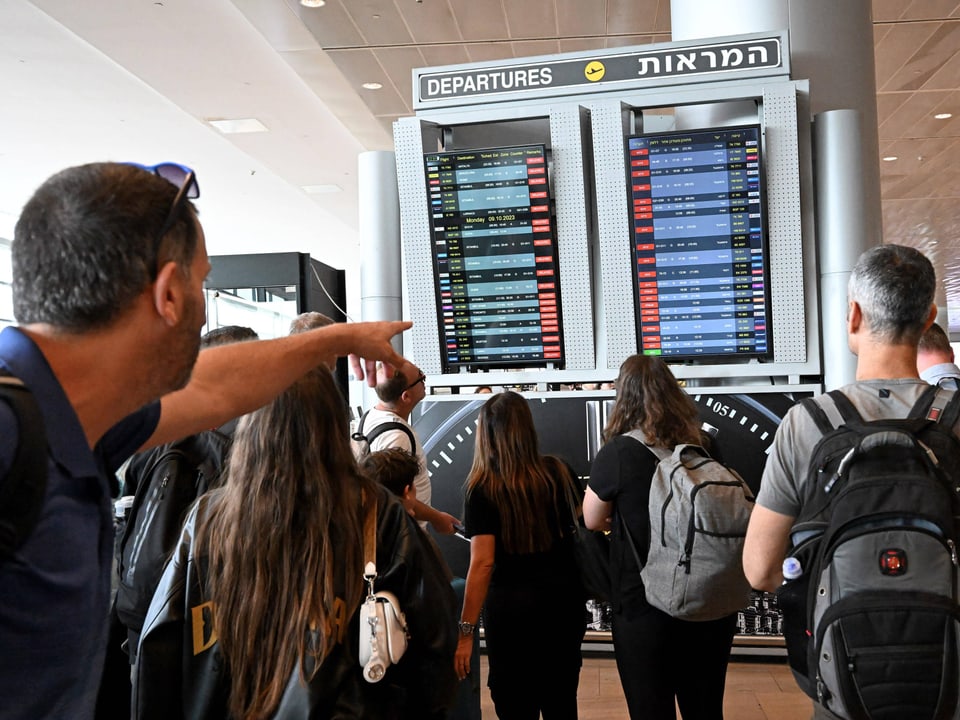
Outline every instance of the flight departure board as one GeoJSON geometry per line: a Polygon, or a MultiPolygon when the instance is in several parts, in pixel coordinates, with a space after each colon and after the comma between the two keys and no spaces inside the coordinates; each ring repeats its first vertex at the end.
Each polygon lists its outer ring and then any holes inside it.
{"type": "Polygon", "coordinates": [[[442,359],[445,369],[508,367],[563,367],[563,352],[560,289],[554,221],[552,217],[545,146],[531,145],[428,154],[424,160],[432,229],[432,247],[442,359]]]}
{"type": "Polygon", "coordinates": [[[765,222],[764,192],[759,125],[628,137],[627,149],[633,240],[634,282],[640,352],[679,361],[723,357],[768,357],[773,352],[770,341],[769,266],[765,222]]]}

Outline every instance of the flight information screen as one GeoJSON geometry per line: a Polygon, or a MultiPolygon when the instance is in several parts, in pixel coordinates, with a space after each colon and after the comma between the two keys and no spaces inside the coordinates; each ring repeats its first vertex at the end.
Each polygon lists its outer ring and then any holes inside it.
{"type": "Polygon", "coordinates": [[[554,223],[552,219],[545,146],[536,145],[428,154],[424,159],[432,229],[432,244],[441,350],[445,368],[466,368],[563,366],[563,353],[560,290],[554,223]]]}
{"type": "Polygon", "coordinates": [[[770,333],[769,273],[759,126],[750,126],[627,137],[627,154],[633,236],[634,282],[639,344],[641,353],[679,360],[738,356],[766,357],[771,355],[770,333]]]}

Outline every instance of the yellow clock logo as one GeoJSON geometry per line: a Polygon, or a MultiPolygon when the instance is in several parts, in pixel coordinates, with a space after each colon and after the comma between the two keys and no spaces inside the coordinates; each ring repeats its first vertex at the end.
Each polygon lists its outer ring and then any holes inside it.
{"type": "Polygon", "coordinates": [[[589,81],[594,82],[601,80],[605,73],[605,67],[601,61],[591,61],[586,66],[584,72],[585,76],[589,81]]]}

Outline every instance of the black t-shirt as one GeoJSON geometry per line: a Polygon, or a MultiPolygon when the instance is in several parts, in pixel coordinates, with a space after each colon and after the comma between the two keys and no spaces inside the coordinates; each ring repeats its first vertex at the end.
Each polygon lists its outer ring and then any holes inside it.
{"type": "Polygon", "coordinates": [[[620,435],[612,439],[601,448],[592,464],[588,486],[602,501],[614,503],[612,529],[614,541],[612,549],[612,569],[614,580],[614,602],[625,595],[643,595],[643,587],[637,564],[623,534],[620,518],[622,517],[636,545],[641,561],[646,560],[650,529],[648,506],[651,481],[658,462],[657,457],[642,443],[631,437],[620,435]]]}
{"type": "Polygon", "coordinates": [[[530,584],[540,586],[564,587],[579,582],[573,555],[572,542],[566,541],[560,522],[569,526],[570,510],[560,483],[562,479],[554,478],[554,491],[550,507],[539,508],[530,518],[530,522],[548,523],[553,541],[550,548],[543,552],[516,554],[508,552],[503,545],[501,519],[498,508],[481,487],[468,492],[465,502],[464,522],[468,537],[492,534],[495,538],[495,566],[490,586],[513,584],[530,584]]]}

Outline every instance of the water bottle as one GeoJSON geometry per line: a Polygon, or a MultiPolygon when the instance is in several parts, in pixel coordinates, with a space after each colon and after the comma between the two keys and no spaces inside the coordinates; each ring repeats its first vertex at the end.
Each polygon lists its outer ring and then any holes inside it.
{"type": "Polygon", "coordinates": [[[116,523],[123,523],[126,519],[127,514],[131,508],[134,501],[134,495],[126,495],[121,497],[114,502],[114,515],[116,523]]]}
{"type": "Polygon", "coordinates": [[[800,561],[794,557],[788,557],[783,561],[782,570],[783,577],[785,582],[797,579],[802,576],[803,570],[800,561]]]}

